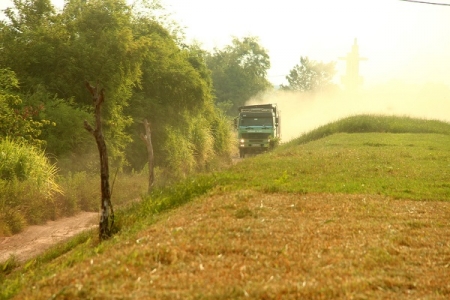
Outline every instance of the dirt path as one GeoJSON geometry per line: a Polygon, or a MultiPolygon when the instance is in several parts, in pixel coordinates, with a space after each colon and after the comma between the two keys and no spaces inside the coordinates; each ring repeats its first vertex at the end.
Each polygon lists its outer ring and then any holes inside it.
{"type": "Polygon", "coordinates": [[[97,226],[98,217],[98,213],[92,212],[83,212],[75,216],[61,219],[54,221],[50,221],[43,225],[30,226],[22,232],[10,237],[0,237],[0,262],[3,262],[13,255],[21,262],[33,257],[43,252],[50,247],[83,231],[97,226]]]}

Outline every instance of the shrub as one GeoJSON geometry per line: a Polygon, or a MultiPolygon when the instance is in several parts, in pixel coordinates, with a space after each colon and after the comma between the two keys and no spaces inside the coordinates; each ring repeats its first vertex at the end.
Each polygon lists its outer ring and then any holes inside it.
{"type": "Polygon", "coordinates": [[[59,179],[60,184],[64,190],[64,194],[59,195],[60,210],[64,215],[69,216],[75,214],[80,211],[97,211],[99,206],[100,192],[99,186],[97,183],[97,176],[89,175],[85,172],[78,172],[72,173],[70,172],[59,179]],[[95,180],[93,184],[91,183],[95,180]]]}
{"type": "Polygon", "coordinates": [[[29,145],[24,142],[16,141],[7,138],[0,141],[0,187],[2,191],[0,198],[0,209],[3,213],[1,217],[0,223],[6,224],[7,228],[1,231],[16,233],[22,230],[26,223],[37,224],[49,219],[55,219],[57,216],[57,205],[53,200],[55,195],[61,193],[61,189],[56,182],[56,167],[50,164],[43,151],[39,150],[34,147],[29,145]]]}
{"type": "Polygon", "coordinates": [[[196,165],[194,155],[194,147],[186,135],[183,134],[178,130],[171,128],[167,128],[166,133],[167,137],[164,145],[164,149],[166,154],[166,164],[167,168],[173,177],[180,178],[185,176],[193,171],[196,165]]]}
{"type": "Polygon", "coordinates": [[[190,124],[188,136],[189,140],[193,147],[193,154],[195,158],[197,167],[198,170],[202,170],[214,156],[214,138],[210,129],[208,125],[208,121],[200,115],[195,117],[190,124]]]}
{"type": "Polygon", "coordinates": [[[42,194],[48,196],[61,191],[55,180],[57,171],[56,167],[49,162],[43,151],[39,150],[34,147],[29,145],[24,142],[19,142],[6,138],[0,142],[0,180],[12,181],[16,179],[20,181],[28,181],[35,184],[40,190],[42,194]]]}

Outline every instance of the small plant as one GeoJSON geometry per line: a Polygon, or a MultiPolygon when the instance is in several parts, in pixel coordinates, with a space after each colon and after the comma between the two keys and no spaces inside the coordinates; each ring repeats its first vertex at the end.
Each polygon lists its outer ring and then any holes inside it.
{"type": "Polygon", "coordinates": [[[269,137],[269,149],[271,150],[275,148],[279,145],[281,140],[280,137],[271,137],[273,136],[269,137]]]}
{"type": "Polygon", "coordinates": [[[17,256],[11,255],[5,262],[1,263],[0,264],[0,270],[1,274],[0,275],[0,279],[5,275],[10,274],[13,270],[19,266],[19,263],[16,257],[17,256]]]}
{"type": "Polygon", "coordinates": [[[256,215],[253,211],[246,207],[245,208],[241,208],[239,209],[235,212],[235,216],[236,218],[240,219],[248,217],[256,217],[256,215]]]}

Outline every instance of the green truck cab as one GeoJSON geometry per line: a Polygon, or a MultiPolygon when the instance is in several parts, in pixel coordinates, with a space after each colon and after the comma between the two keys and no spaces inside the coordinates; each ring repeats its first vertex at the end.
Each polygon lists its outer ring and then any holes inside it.
{"type": "Polygon", "coordinates": [[[267,151],[275,146],[280,141],[280,120],[279,111],[276,104],[261,104],[259,105],[239,106],[239,116],[235,118],[234,122],[238,137],[240,158],[244,158],[248,154],[257,154],[267,151]]]}

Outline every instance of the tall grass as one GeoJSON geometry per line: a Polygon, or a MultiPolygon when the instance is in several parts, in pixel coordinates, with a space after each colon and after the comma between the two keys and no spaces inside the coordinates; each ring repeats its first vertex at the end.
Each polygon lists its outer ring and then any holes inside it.
{"type": "Polygon", "coordinates": [[[38,186],[42,193],[46,196],[50,196],[61,191],[55,179],[57,171],[55,165],[51,165],[44,152],[20,141],[14,141],[8,138],[6,138],[0,142],[0,154],[1,158],[0,163],[0,179],[6,181],[11,181],[15,180],[22,181],[28,181],[38,186]]]}
{"type": "Polygon", "coordinates": [[[189,131],[188,135],[190,140],[193,147],[193,154],[195,158],[196,162],[197,170],[201,170],[204,169],[214,156],[214,137],[208,125],[208,121],[201,115],[194,118],[194,122],[190,123],[189,131]]]}
{"type": "Polygon", "coordinates": [[[37,149],[23,142],[13,140],[6,138],[0,142],[0,188],[2,192],[0,196],[0,233],[3,235],[20,232],[26,224],[36,224],[48,219],[55,219],[56,205],[54,201],[54,196],[61,193],[61,189],[56,180],[56,175],[57,171],[56,167],[49,162],[43,151],[37,149]]]}
{"type": "Polygon", "coordinates": [[[226,135],[218,129],[218,131],[213,131],[203,124],[207,122],[204,118],[198,117],[196,122],[192,123],[183,131],[177,130],[173,128],[166,128],[166,139],[163,148],[165,152],[164,166],[160,169],[163,173],[165,178],[170,178],[172,182],[183,179],[201,172],[214,170],[223,165],[217,160],[225,160],[230,163],[229,159],[231,151],[231,147],[222,147],[221,143],[228,139],[231,144],[230,136],[226,135]],[[216,145],[217,142],[221,145],[216,145]]]}

